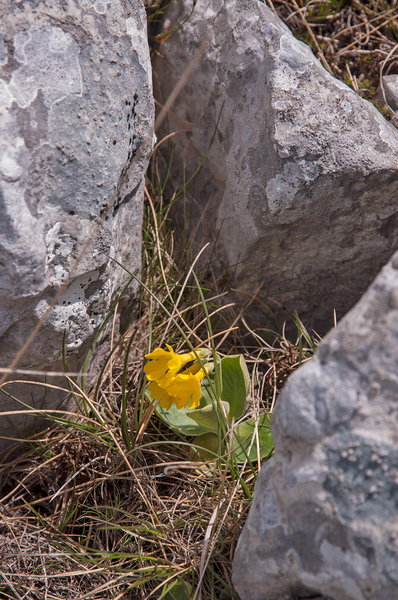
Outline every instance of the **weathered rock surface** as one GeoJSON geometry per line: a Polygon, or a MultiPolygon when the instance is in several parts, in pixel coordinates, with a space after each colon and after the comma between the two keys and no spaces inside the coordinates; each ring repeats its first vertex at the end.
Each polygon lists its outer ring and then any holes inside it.
{"type": "MultiPolygon", "coordinates": [[[[174,163],[180,171],[184,160],[187,178],[206,153],[221,113],[217,132],[207,160],[194,187],[194,198],[202,207],[209,206],[205,222],[212,227],[214,238],[221,229],[218,239],[220,251],[230,266],[239,262],[234,286],[255,293],[262,284],[262,292],[279,299],[290,309],[297,309],[305,323],[324,334],[333,324],[333,308],[340,318],[354,305],[398,246],[398,132],[370,103],[362,99],[345,85],[328,74],[306,45],[296,40],[286,26],[262,3],[255,0],[198,0],[190,19],[160,46],[161,56],[154,63],[159,101],[167,97],[207,36],[208,42],[204,55],[173,106],[169,117],[170,131],[192,129],[173,138],[182,161],[174,163]]],[[[183,21],[192,8],[191,0],[178,0],[167,15],[171,27],[183,21]]]]}
{"type": "MultiPolygon", "coordinates": [[[[0,45],[0,367],[8,367],[65,281],[70,280],[40,332],[20,362],[18,368],[63,371],[61,355],[63,333],[66,329],[66,351],[71,370],[76,370],[110,307],[128,280],[128,275],[110,259],[114,258],[132,271],[140,269],[143,179],[152,147],[154,110],[145,11],[140,0],[103,2],[85,0],[12,2],[8,2],[1,20],[0,45]],[[92,240],[75,270],[70,272],[90,235],[92,240]],[[97,223],[109,203],[111,207],[99,232],[97,223]]],[[[13,393],[25,401],[42,405],[44,393],[41,387],[14,386],[13,393]]],[[[44,406],[54,407],[66,394],[47,391],[44,406]]],[[[123,299],[122,316],[126,316],[136,290],[133,285],[123,299]]],[[[0,403],[2,410],[21,408],[2,396],[0,403]]],[[[12,432],[4,419],[0,419],[0,436],[12,432]]],[[[14,423],[19,428],[26,419],[21,418],[14,423]]]]}
{"type": "Polygon", "coordinates": [[[397,252],[358,303],[324,339],[314,358],[290,377],[278,400],[272,424],[276,451],[274,458],[261,470],[249,516],[235,554],[233,580],[242,600],[279,600],[305,598],[318,594],[333,600],[398,600],[398,519],[397,515],[398,481],[398,254],[397,252]]]}
{"type": "Polygon", "coordinates": [[[379,104],[383,104],[387,102],[391,109],[396,112],[398,111],[398,75],[393,75],[382,76],[383,82],[384,96],[380,85],[377,91],[376,98],[379,104]]]}

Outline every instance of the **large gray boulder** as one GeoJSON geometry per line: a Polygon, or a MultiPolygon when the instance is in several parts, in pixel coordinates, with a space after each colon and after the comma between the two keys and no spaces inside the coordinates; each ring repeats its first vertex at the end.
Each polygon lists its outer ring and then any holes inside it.
{"type": "MultiPolygon", "coordinates": [[[[174,179],[182,181],[182,167],[184,162],[186,180],[206,153],[221,113],[213,145],[192,191],[195,201],[208,212],[202,222],[210,226],[203,239],[218,239],[218,252],[230,266],[237,264],[234,287],[253,293],[258,291],[278,299],[290,310],[297,309],[302,320],[323,335],[333,324],[333,308],[339,319],[353,306],[398,246],[398,132],[373,106],[327,72],[306,45],[296,40],[290,31],[263,3],[256,0],[198,0],[189,20],[163,43],[154,65],[157,98],[161,101],[167,97],[207,36],[208,42],[202,58],[173,106],[168,118],[171,131],[181,131],[173,138],[180,156],[175,160],[174,179]]],[[[171,28],[184,20],[192,9],[192,0],[178,0],[169,11],[165,25],[171,28]]]]}
{"type": "Polygon", "coordinates": [[[398,252],[384,268],[358,303],[325,338],[313,359],[298,369],[289,379],[278,400],[272,422],[276,454],[261,470],[256,486],[253,503],[235,554],[232,579],[242,600],[295,600],[319,595],[330,600],[398,600],[398,522],[397,509],[398,487],[398,252]]]}
{"type": "MultiPolygon", "coordinates": [[[[106,2],[83,0],[66,2],[35,0],[27,2],[7,2],[0,29],[0,367],[8,367],[64,283],[68,281],[43,327],[18,364],[18,368],[62,372],[62,339],[66,330],[66,355],[72,371],[80,368],[82,359],[112,304],[128,280],[128,275],[112,259],[116,259],[131,271],[139,270],[141,262],[141,231],[144,176],[152,146],[154,111],[145,11],[140,0],[106,2]],[[90,238],[86,251],[73,272],[75,261],[90,238]],[[97,227],[102,215],[105,223],[97,227]]],[[[33,386],[19,385],[4,388],[27,403],[53,408],[65,397],[65,393],[33,386]]],[[[130,286],[121,303],[119,320],[126,321],[137,286],[130,286]]],[[[2,411],[21,408],[1,394],[0,405],[2,411]]],[[[0,436],[8,435],[13,429],[0,417],[0,436]]],[[[13,421],[18,430],[25,424],[25,416],[13,421]]],[[[48,382],[59,384],[61,380],[52,379],[48,382]]]]}

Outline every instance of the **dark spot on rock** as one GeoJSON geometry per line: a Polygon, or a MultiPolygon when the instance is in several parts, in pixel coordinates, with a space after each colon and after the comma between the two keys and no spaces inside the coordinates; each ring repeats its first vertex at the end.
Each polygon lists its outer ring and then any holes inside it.
{"type": "Polygon", "coordinates": [[[140,184],[139,182],[132,191],[124,197],[122,201],[121,202],[121,197],[119,196],[117,201],[114,206],[113,211],[113,216],[114,216],[122,204],[128,203],[136,194],[139,188],[140,184]]]}
{"type": "Polygon", "coordinates": [[[40,88],[37,93],[36,97],[26,109],[18,108],[16,112],[17,120],[21,137],[23,137],[26,147],[30,150],[34,149],[47,140],[48,134],[48,110],[44,103],[44,96],[42,91],[40,88]]]}
{"type": "Polygon", "coordinates": [[[3,193],[0,189],[0,236],[8,237],[8,239],[15,239],[15,231],[13,223],[7,211],[3,196],[3,193]]]}
{"type": "Polygon", "coordinates": [[[0,67],[0,78],[4,80],[8,83],[11,81],[12,72],[20,67],[22,63],[19,62],[14,56],[14,47],[13,42],[11,38],[4,38],[4,43],[7,47],[8,57],[6,64],[0,67]]]}
{"type": "Polygon", "coordinates": [[[370,539],[362,536],[354,536],[353,540],[356,548],[361,555],[366,558],[368,562],[374,565],[376,564],[375,551],[372,543],[370,539]]]}
{"type": "Polygon", "coordinates": [[[116,141],[117,143],[116,139],[113,141],[113,145],[116,145],[116,141]]]}
{"type": "Polygon", "coordinates": [[[304,586],[298,585],[300,586],[294,586],[291,591],[291,596],[292,600],[332,600],[325,597],[318,592],[309,589],[304,586]]]}
{"type": "Polygon", "coordinates": [[[380,235],[386,238],[390,241],[393,241],[397,230],[398,220],[398,213],[394,213],[388,217],[384,219],[380,219],[381,225],[379,231],[380,235]]]}

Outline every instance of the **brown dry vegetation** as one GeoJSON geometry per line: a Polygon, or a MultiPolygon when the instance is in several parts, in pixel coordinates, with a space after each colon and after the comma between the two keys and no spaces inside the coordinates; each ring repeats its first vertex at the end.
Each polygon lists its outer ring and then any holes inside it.
{"type": "MultiPolygon", "coordinates": [[[[195,345],[209,341],[209,333],[199,291],[189,275],[189,249],[178,244],[185,236],[173,233],[168,219],[169,203],[165,208],[159,186],[148,182],[146,192],[143,265],[143,282],[150,292],[142,288],[137,318],[121,340],[114,340],[115,350],[95,388],[83,389],[78,380],[69,376],[80,412],[53,419],[52,426],[26,441],[23,454],[12,460],[9,455],[4,456],[0,465],[1,500],[0,507],[0,597],[37,599],[98,598],[159,598],[168,587],[183,579],[188,587],[188,597],[234,599],[230,576],[233,553],[250,504],[259,463],[233,469],[227,460],[212,463],[204,469],[190,458],[191,439],[181,438],[159,421],[144,394],[143,359],[149,345],[153,348],[166,341],[181,351],[182,336],[166,312],[174,310],[176,318],[195,345]],[[176,263],[175,256],[185,257],[183,262],[176,263]]],[[[251,369],[253,390],[250,412],[257,413],[272,410],[277,394],[287,375],[314,352],[302,335],[297,343],[289,342],[282,333],[251,330],[244,319],[256,301],[272,316],[270,299],[243,296],[242,306],[223,303],[224,293],[207,263],[197,272],[214,328],[217,350],[222,354],[243,353],[251,369]]]]}
{"type": "MultiPolygon", "coordinates": [[[[398,1],[370,0],[359,2],[352,0],[311,0],[307,2],[303,0],[266,0],[266,4],[279,16],[292,31],[296,37],[310,46],[317,57],[328,71],[351,87],[361,96],[375,103],[375,93],[380,84],[381,75],[398,74],[398,1]]],[[[378,101],[378,108],[387,119],[393,117],[384,97],[378,101]]]]}

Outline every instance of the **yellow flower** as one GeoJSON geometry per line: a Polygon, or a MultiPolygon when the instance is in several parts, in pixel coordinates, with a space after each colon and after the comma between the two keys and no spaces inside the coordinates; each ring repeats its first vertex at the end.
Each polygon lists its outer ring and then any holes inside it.
{"type": "Polygon", "coordinates": [[[173,402],[173,397],[170,396],[167,391],[159,386],[156,381],[152,381],[148,386],[148,390],[150,391],[151,395],[154,400],[159,400],[159,404],[161,408],[169,409],[173,402]]]}
{"type": "MultiPolygon", "coordinates": [[[[184,408],[189,404],[190,409],[196,408],[200,403],[200,399],[202,394],[201,387],[201,380],[205,377],[205,372],[202,368],[196,373],[191,373],[189,368],[187,371],[172,378],[168,382],[167,389],[160,387],[156,381],[152,381],[148,386],[151,395],[154,400],[159,400],[159,404],[162,408],[169,409],[174,401],[178,409],[184,408]]],[[[206,372],[208,370],[206,365],[206,372]]]]}
{"type": "Polygon", "coordinates": [[[199,406],[202,393],[201,386],[201,382],[210,368],[206,365],[206,371],[197,364],[199,368],[195,374],[193,371],[196,366],[194,365],[182,373],[170,380],[167,386],[167,392],[172,398],[178,409],[185,408],[189,403],[189,408],[193,409],[199,406]]]}
{"type": "MultiPolygon", "coordinates": [[[[144,369],[150,382],[148,388],[154,400],[159,400],[159,405],[163,408],[169,409],[174,401],[178,409],[185,408],[189,403],[189,408],[195,408],[199,406],[201,394],[201,381],[210,369],[206,364],[205,370],[201,367],[195,356],[194,352],[182,354],[175,354],[171,346],[167,345],[168,351],[157,348],[145,357],[151,360],[145,365],[144,369]],[[180,374],[179,371],[186,363],[194,361],[194,364],[187,368],[180,374]]],[[[211,352],[207,349],[200,349],[195,351],[201,359],[208,357],[211,352]]]]}
{"type": "MultiPolygon", "coordinates": [[[[165,375],[172,376],[178,373],[178,372],[183,365],[191,361],[195,361],[197,356],[192,352],[184,354],[175,354],[171,346],[166,344],[169,351],[164,350],[160,348],[157,348],[149,354],[145,355],[145,357],[151,360],[145,365],[144,370],[149,381],[155,381],[160,379],[165,375]]],[[[201,351],[198,350],[199,356],[201,351]]]]}

